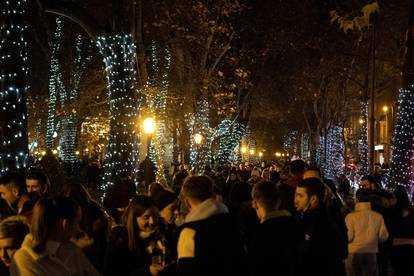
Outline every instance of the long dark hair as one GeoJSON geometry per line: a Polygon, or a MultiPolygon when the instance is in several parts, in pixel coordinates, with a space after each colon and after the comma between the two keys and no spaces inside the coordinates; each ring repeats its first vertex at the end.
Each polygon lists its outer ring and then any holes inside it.
{"type": "Polygon", "coordinates": [[[40,253],[45,250],[46,242],[47,240],[54,231],[56,231],[56,225],[60,219],[66,219],[71,220],[75,219],[78,214],[79,210],[79,205],[75,201],[70,198],[61,196],[56,196],[51,198],[45,199],[40,199],[36,204],[33,211],[33,215],[31,223],[31,231],[33,238],[33,250],[38,253],[40,253]]]}
{"type": "Polygon", "coordinates": [[[134,195],[131,200],[124,213],[122,217],[122,223],[125,227],[127,231],[128,235],[128,246],[131,252],[137,250],[137,237],[139,230],[137,223],[136,218],[144,214],[146,210],[152,208],[156,208],[154,203],[149,196],[142,195],[134,195]]]}

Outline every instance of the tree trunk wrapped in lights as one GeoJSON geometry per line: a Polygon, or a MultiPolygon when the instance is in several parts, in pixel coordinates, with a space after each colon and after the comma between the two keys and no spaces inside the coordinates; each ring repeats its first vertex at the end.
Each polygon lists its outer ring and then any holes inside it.
{"type": "Polygon", "coordinates": [[[316,159],[317,163],[324,175],[324,177],[333,179],[338,176],[338,174],[344,172],[344,142],[342,132],[344,127],[338,126],[334,126],[325,130],[323,136],[320,137],[320,141],[317,150],[316,159]]]}
{"type": "Polygon", "coordinates": [[[59,143],[60,149],[59,155],[62,160],[68,162],[74,162],[76,159],[76,149],[78,137],[78,129],[77,122],[78,124],[77,112],[73,105],[78,98],[80,86],[80,82],[84,72],[86,61],[90,58],[89,56],[85,57],[82,54],[82,48],[85,43],[84,39],[80,34],[76,40],[74,65],[71,72],[69,84],[65,86],[62,81],[62,87],[59,91],[60,93],[59,100],[63,109],[65,109],[65,114],[61,120],[61,134],[59,143]]]}
{"type": "Polygon", "coordinates": [[[359,162],[359,171],[361,175],[364,175],[368,173],[368,130],[367,126],[368,120],[368,105],[366,102],[362,102],[361,105],[361,115],[359,123],[360,123],[360,133],[358,142],[359,162]]]}
{"type": "Polygon", "coordinates": [[[28,148],[27,121],[26,99],[28,87],[27,82],[28,67],[27,66],[27,45],[26,38],[27,26],[25,22],[27,0],[16,0],[12,1],[3,1],[0,5],[0,9],[2,20],[0,31],[0,137],[2,143],[0,146],[0,169],[2,172],[11,170],[27,168],[28,148]]]}
{"type": "Polygon", "coordinates": [[[414,171],[412,163],[413,158],[414,130],[413,124],[414,122],[414,5],[412,2],[411,6],[409,23],[407,35],[405,60],[402,77],[403,85],[399,92],[395,131],[393,143],[391,166],[389,181],[388,186],[393,187],[399,185],[403,185],[409,188],[412,188],[414,181],[414,171]]]}
{"type": "Polygon", "coordinates": [[[137,173],[138,152],[137,133],[138,128],[136,124],[138,112],[138,94],[136,90],[136,67],[135,63],[136,53],[136,49],[130,34],[119,35],[103,36],[98,38],[97,44],[104,59],[108,85],[110,112],[109,123],[110,127],[109,140],[106,153],[105,176],[108,184],[112,182],[113,177],[120,174],[126,174],[128,175],[137,173]]]}
{"type": "Polygon", "coordinates": [[[229,119],[224,119],[216,128],[215,134],[214,138],[219,140],[217,147],[215,157],[216,155],[216,161],[220,164],[224,164],[231,161],[232,156],[235,149],[239,144],[245,132],[245,125],[240,124],[236,121],[232,121],[229,119]]]}
{"type": "Polygon", "coordinates": [[[62,22],[60,18],[56,18],[56,28],[52,40],[50,61],[49,82],[48,107],[47,127],[46,134],[46,147],[51,150],[54,146],[56,126],[57,123],[55,119],[57,100],[60,93],[60,89],[62,88],[61,81],[60,69],[58,57],[60,53],[62,42],[61,40],[62,36],[62,22]]]}
{"type": "Polygon", "coordinates": [[[153,89],[150,101],[150,107],[155,116],[157,123],[156,136],[153,145],[153,156],[151,151],[150,154],[150,158],[156,165],[157,169],[156,176],[156,180],[161,183],[165,181],[164,172],[167,138],[166,115],[167,117],[166,110],[167,98],[169,86],[169,73],[171,58],[170,51],[164,47],[157,47],[153,41],[151,49],[151,72],[150,85],[153,89]]]}

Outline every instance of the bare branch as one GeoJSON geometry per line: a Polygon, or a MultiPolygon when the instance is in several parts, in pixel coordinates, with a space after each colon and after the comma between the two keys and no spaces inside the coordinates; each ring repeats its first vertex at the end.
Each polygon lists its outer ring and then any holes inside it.
{"type": "Polygon", "coordinates": [[[84,9],[72,2],[58,0],[50,1],[46,0],[41,2],[41,6],[43,7],[44,11],[50,13],[60,15],[65,17],[80,25],[88,34],[92,40],[96,41],[98,36],[103,35],[105,32],[104,28],[100,26],[92,16],[84,9]]]}

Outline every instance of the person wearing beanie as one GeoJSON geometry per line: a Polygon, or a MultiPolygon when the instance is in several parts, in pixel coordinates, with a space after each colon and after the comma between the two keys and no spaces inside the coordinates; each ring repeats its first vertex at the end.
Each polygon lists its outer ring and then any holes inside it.
{"type": "Polygon", "coordinates": [[[170,190],[163,188],[154,190],[150,197],[159,211],[160,219],[160,226],[165,236],[166,254],[165,258],[166,262],[166,267],[162,274],[163,275],[176,275],[177,243],[176,230],[177,228],[176,221],[178,214],[179,206],[179,202],[177,194],[170,190]]]}
{"type": "Polygon", "coordinates": [[[151,196],[151,198],[154,202],[158,209],[161,217],[167,224],[174,224],[178,209],[177,195],[172,191],[162,188],[161,189],[157,189],[151,196]]]}

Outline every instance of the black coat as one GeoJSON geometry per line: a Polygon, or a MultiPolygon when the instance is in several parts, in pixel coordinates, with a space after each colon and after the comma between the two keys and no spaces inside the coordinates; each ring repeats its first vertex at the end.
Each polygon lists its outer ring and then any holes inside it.
{"type": "Polygon", "coordinates": [[[304,256],[302,265],[300,266],[302,271],[301,275],[308,275],[331,276],[343,275],[344,271],[344,265],[343,261],[344,257],[343,248],[343,238],[341,233],[335,225],[329,219],[324,208],[319,207],[315,209],[308,210],[301,215],[301,224],[303,228],[305,241],[304,244],[304,256]]]}
{"type": "Polygon", "coordinates": [[[295,271],[300,263],[304,238],[302,230],[298,220],[291,216],[281,216],[272,218],[266,220],[258,226],[255,240],[252,249],[249,253],[249,259],[252,263],[252,275],[281,275],[288,276],[295,275],[295,271]]]}
{"type": "Polygon", "coordinates": [[[179,231],[185,228],[189,228],[195,230],[194,242],[195,242],[195,253],[193,258],[182,258],[178,260],[178,270],[180,276],[193,276],[230,275],[248,275],[248,269],[246,261],[246,254],[239,234],[231,218],[228,214],[217,214],[202,220],[187,223],[181,226],[179,231]]]}

